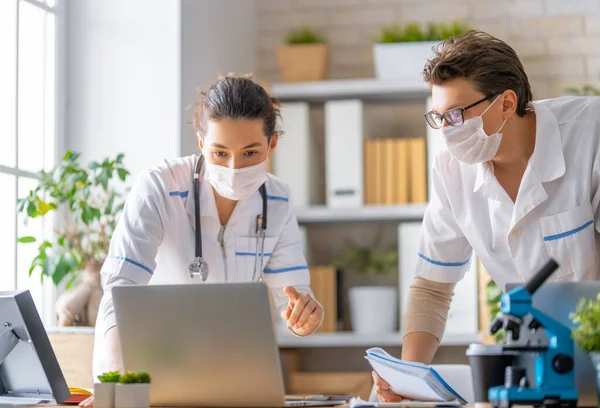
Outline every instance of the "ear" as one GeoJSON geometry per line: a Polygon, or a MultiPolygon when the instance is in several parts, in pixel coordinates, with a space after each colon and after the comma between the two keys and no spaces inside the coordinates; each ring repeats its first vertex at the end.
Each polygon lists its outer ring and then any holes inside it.
{"type": "Polygon", "coordinates": [[[203,149],[204,141],[200,134],[200,132],[196,132],[197,137],[198,141],[198,145],[201,150],[203,149]]]}
{"type": "Polygon", "coordinates": [[[504,92],[501,97],[501,101],[503,114],[503,118],[507,119],[511,118],[515,113],[517,109],[518,102],[518,98],[515,92],[509,89],[504,92]]]}
{"type": "Polygon", "coordinates": [[[269,154],[268,158],[270,158],[276,148],[278,144],[279,136],[278,132],[274,132],[272,136],[271,135],[270,146],[269,154]]]}

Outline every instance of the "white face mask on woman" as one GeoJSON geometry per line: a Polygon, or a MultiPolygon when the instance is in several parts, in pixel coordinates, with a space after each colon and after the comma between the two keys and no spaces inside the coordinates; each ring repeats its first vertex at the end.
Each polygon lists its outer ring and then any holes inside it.
{"type": "Polygon", "coordinates": [[[460,126],[446,126],[440,129],[445,139],[448,150],[453,157],[462,162],[469,164],[476,164],[492,160],[498,151],[502,137],[501,131],[507,120],[507,118],[496,132],[488,136],[483,129],[483,122],[482,117],[500,97],[500,94],[488,107],[482,114],[473,118],[467,120],[460,126]]]}
{"type": "Polygon", "coordinates": [[[239,201],[244,200],[252,196],[267,180],[267,174],[266,167],[267,159],[256,165],[238,169],[230,169],[232,168],[217,165],[204,160],[206,168],[205,173],[205,177],[210,183],[220,196],[232,200],[239,201]]]}

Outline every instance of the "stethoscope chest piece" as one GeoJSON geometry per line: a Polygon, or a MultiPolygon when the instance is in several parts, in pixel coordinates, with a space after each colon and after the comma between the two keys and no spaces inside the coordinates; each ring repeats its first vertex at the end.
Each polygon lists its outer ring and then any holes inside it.
{"type": "Polygon", "coordinates": [[[188,274],[190,278],[200,277],[202,282],[204,282],[207,280],[209,272],[209,267],[207,263],[202,260],[204,259],[196,257],[194,261],[189,267],[189,272],[188,274]]]}

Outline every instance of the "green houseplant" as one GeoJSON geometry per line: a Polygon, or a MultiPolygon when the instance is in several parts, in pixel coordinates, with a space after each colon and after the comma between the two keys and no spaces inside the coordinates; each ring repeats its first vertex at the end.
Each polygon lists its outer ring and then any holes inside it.
{"type": "Polygon", "coordinates": [[[38,186],[17,202],[17,211],[23,214],[25,223],[34,218],[42,218],[53,226],[53,239],[48,239],[38,242],[34,236],[24,236],[19,238],[20,243],[30,245],[37,242],[37,254],[32,260],[29,272],[30,276],[37,270],[41,270],[41,278],[50,278],[56,286],[65,284],[67,291],[62,294],[57,301],[57,313],[60,326],[80,325],[89,326],[94,325],[102,292],[100,284],[100,269],[107,255],[111,237],[124,205],[126,190],[123,184],[115,186],[114,179],[124,183],[129,173],[123,164],[124,154],[119,154],[113,159],[107,158],[101,162],[92,161],[84,168],[79,162],[80,154],[68,151],[52,171],[41,171],[38,175],[38,186]],[[80,283],[75,289],[69,290],[76,281],[80,283]]]}
{"type": "Polygon", "coordinates": [[[414,22],[410,22],[403,26],[396,24],[382,26],[373,46],[376,76],[381,80],[400,79],[410,81],[421,81],[421,74],[426,61],[432,56],[432,48],[448,38],[458,36],[470,30],[470,26],[460,21],[455,21],[450,23],[431,22],[427,26],[414,22]]]}
{"type": "MultiPolygon", "coordinates": [[[[578,346],[583,350],[589,354],[596,372],[596,378],[598,390],[600,389],[600,293],[598,293],[595,300],[589,300],[581,299],[575,311],[570,316],[571,320],[576,326],[572,331],[572,336],[578,346]]],[[[600,405],[600,391],[597,398],[600,405]]]]}
{"type": "Polygon", "coordinates": [[[278,47],[277,54],[279,68],[284,82],[292,82],[315,81],[323,80],[326,76],[328,61],[328,48],[325,37],[317,31],[309,27],[301,27],[292,30],[288,33],[285,39],[285,44],[278,47]]]}
{"type": "MultiPolygon", "coordinates": [[[[500,304],[503,293],[494,280],[492,279],[487,283],[486,288],[485,294],[486,298],[486,303],[490,311],[490,319],[490,325],[500,311],[500,304]]],[[[504,330],[500,330],[495,334],[493,336],[494,340],[499,343],[504,343],[506,340],[506,333],[504,330]]]]}
{"type": "Polygon", "coordinates": [[[151,381],[151,376],[146,372],[126,372],[120,376],[119,382],[116,386],[115,391],[115,408],[144,408],[149,406],[149,385],[151,381]]]}
{"type": "MultiPolygon", "coordinates": [[[[349,302],[351,323],[353,331],[360,333],[366,333],[373,334],[394,332],[397,327],[397,312],[398,308],[397,295],[397,287],[387,286],[364,285],[351,287],[349,291],[349,302]]],[[[333,263],[336,268],[344,270],[354,270],[371,277],[378,276],[391,277],[397,272],[398,264],[398,254],[397,249],[386,249],[379,243],[379,237],[374,244],[368,247],[361,247],[348,242],[344,249],[336,258],[333,263]]]]}
{"type": "Polygon", "coordinates": [[[121,376],[118,371],[104,373],[98,377],[99,383],[94,383],[94,406],[97,408],[114,408],[115,404],[115,391],[116,385],[120,380],[121,376]]]}

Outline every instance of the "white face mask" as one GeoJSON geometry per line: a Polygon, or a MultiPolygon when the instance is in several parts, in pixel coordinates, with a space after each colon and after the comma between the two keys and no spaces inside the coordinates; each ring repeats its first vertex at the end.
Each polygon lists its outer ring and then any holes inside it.
{"type": "Polygon", "coordinates": [[[506,118],[496,133],[488,136],[483,129],[483,122],[482,117],[498,99],[499,95],[481,115],[467,120],[460,126],[455,127],[451,126],[442,127],[441,131],[445,139],[448,150],[453,157],[462,162],[469,164],[474,164],[481,163],[492,160],[498,151],[501,142],[502,136],[500,132],[506,123],[506,118]]]}
{"type": "Polygon", "coordinates": [[[205,173],[205,179],[208,180],[220,196],[232,200],[239,201],[244,200],[250,197],[267,181],[266,160],[256,165],[238,169],[232,169],[227,167],[216,165],[204,160],[206,168],[205,173]]]}

